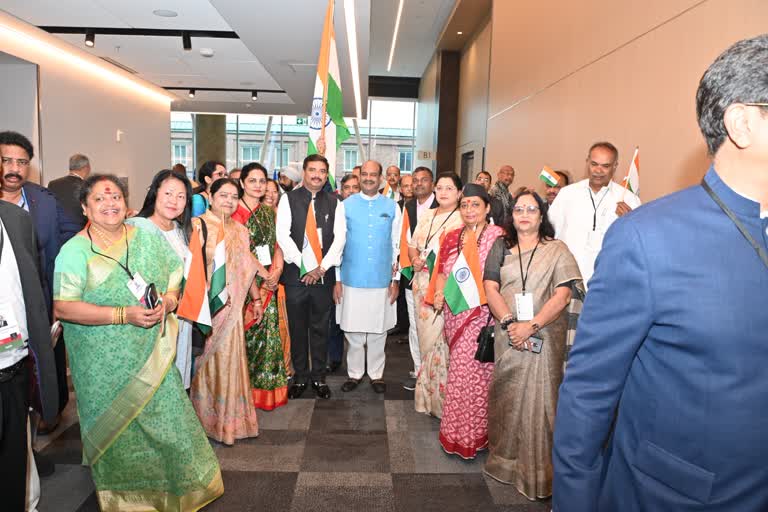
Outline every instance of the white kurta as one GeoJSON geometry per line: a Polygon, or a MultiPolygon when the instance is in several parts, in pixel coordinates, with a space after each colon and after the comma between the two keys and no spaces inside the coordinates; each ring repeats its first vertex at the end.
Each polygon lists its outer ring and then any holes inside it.
{"type": "Polygon", "coordinates": [[[341,304],[336,306],[337,321],[344,332],[385,333],[395,326],[397,318],[396,303],[389,304],[389,288],[355,288],[343,285],[343,295],[341,304]]]}
{"type": "Polygon", "coordinates": [[[555,229],[556,237],[564,242],[575,257],[586,286],[593,273],[595,260],[602,247],[603,237],[610,226],[618,217],[615,212],[617,203],[623,201],[633,210],[641,205],[639,197],[612,181],[595,194],[589,187],[589,180],[585,179],[561,189],[548,211],[549,218],[555,229]]]}

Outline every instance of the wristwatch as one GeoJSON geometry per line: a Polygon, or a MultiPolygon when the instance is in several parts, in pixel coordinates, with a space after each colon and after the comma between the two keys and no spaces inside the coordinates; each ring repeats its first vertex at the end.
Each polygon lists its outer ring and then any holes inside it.
{"type": "Polygon", "coordinates": [[[533,329],[533,334],[537,334],[541,327],[540,327],[538,323],[533,322],[532,321],[531,326],[533,329]]]}

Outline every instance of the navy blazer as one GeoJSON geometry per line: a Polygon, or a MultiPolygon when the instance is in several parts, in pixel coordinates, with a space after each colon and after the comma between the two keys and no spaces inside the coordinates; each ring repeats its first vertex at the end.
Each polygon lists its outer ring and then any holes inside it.
{"type": "Polygon", "coordinates": [[[53,276],[56,256],[64,242],[80,231],[81,227],[66,214],[54,194],[44,187],[27,181],[23,186],[32,219],[35,227],[45,294],[48,310],[52,311],[53,276]]]}
{"type": "MultiPolygon", "coordinates": [[[[699,185],[644,205],[616,221],[608,230],[586,298],[560,393],[556,416],[553,456],[554,473],[553,506],[554,512],[666,512],[759,512],[768,510],[768,377],[768,269],[733,223],[699,185]]],[[[768,219],[760,219],[760,205],[732,191],[711,168],[704,178],[765,249],[768,219]]]]}

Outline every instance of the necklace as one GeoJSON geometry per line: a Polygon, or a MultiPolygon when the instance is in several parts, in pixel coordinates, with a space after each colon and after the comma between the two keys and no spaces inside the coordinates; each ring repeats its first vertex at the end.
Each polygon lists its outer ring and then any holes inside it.
{"type": "Polygon", "coordinates": [[[106,233],[95,225],[91,224],[92,229],[100,240],[105,246],[106,249],[123,238],[122,234],[115,240],[111,239],[106,233]]]}
{"type": "MultiPolygon", "coordinates": [[[[463,250],[464,242],[464,238],[467,227],[465,226],[462,230],[460,234],[460,238],[458,248],[459,254],[463,250]]],[[[482,238],[488,226],[487,222],[483,227],[476,241],[478,248],[482,238]]]]}

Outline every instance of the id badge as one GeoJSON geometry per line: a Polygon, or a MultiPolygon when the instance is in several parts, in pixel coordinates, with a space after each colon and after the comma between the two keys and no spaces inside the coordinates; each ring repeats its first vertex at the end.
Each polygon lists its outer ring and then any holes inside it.
{"type": "Polygon", "coordinates": [[[143,304],[144,300],[144,294],[147,287],[148,286],[146,282],[140,274],[141,273],[136,272],[132,280],[128,281],[127,286],[130,291],[139,302],[143,304]]]}
{"type": "Polygon", "coordinates": [[[517,293],[515,296],[517,319],[517,321],[528,321],[532,320],[534,316],[533,305],[533,295],[530,293],[517,293]]]}
{"type": "Polygon", "coordinates": [[[19,348],[22,348],[24,344],[20,328],[13,312],[10,307],[9,308],[0,310],[0,353],[19,348]]]}
{"type": "Polygon", "coordinates": [[[588,249],[594,252],[599,252],[602,246],[603,240],[603,235],[602,231],[598,230],[588,231],[587,244],[587,249],[588,249]]]}
{"type": "Polygon", "coordinates": [[[261,245],[256,247],[256,256],[260,263],[264,266],[269,266],[272,262],[269,247],[266,245],[261,245]]]}

